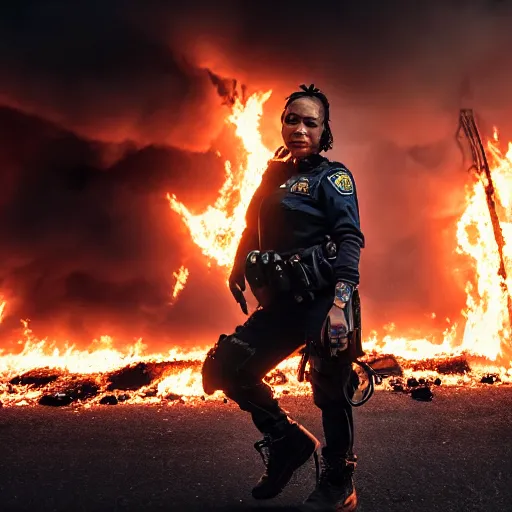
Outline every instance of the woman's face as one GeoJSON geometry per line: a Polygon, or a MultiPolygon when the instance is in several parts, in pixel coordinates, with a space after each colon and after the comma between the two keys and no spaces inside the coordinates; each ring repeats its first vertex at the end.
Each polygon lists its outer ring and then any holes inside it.
{"type": "Polygon", "coordinates": [[[285,146],[291,152],[292,157],[302,159],[319,152],[320,146],[320,141],[324,128],[323,124],[324,112],[322,103],[317,99],[313,97],[303,97],[295,100],[286,108],[283,119],[282,126],[282,136],[285,146]]]}

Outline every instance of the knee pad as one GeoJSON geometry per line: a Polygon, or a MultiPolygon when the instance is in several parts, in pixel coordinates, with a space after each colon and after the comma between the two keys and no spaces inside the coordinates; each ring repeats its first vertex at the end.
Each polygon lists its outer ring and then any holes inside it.
{"type": "Polygon", "coordinates": [[[207,395],[211,395],[217,390],[224,390],[238,386],[239,372],[241,368],[253,355],[255,351],[249,344],[236,337],[236,334],[227,335],[223,334],[219,338],[218,342],[208,353],[202,368],[202,375],[203,389],[207,395]]]}

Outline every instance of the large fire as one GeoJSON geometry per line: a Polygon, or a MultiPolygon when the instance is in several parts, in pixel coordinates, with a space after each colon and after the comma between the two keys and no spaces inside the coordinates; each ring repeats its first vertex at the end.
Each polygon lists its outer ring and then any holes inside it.
{"type": "MultiPolygon", "coordinates": [[[[164,354],[148,354],[142,340],[122,351],[114,347],[113,341],[108,335],[93,341],[88,350],[78,350],[72,344],[61,349],[47,339],[38,339],[30,330],[28,322],[23,322],[23,331],[19,344],[23,347],[19,353],[0,353],[0,405],[29,405],[37,403],[46,392],[53,401],[65,400],[88,405],[121,401],[151,403],[166,400],[170,403],[193,400],[203,395],[200,373],[200,361],[205,357],[206,347],[185,351],[175,348],[164,354]]],[[[416,339],[394,336],[392,326],[387,326],[388,335],[380,337],[374,332],[365,340],[364,348],[368,353],[393,354],[401,361],[409,361],[406,376],[420,372],[425,378],[435,374],[435,366],[429,369],[417,361],[465,357],[471,360],[471,371],[492,372],[503,382],[512,382],[511,321],[507,307],[508,294],[512,292],[512,142],[505,154],[500,151],[498,138],[488,142],[488,152],[492,159],[492,176],[496,190],[496,201],[505,243],[504,251],[508,280],[504,283],[498,272],[499,264],[485,196],[483,179],[476,178],[467,186],[466,208],[457,225],[457,250],[472,259],[475,270],[475,279],[467,284],[467,302],[464,311],[465,325],[450,324],[439,341],[431,337],[416,339]]],[[[259,183],[272,152],[263,144],[259,126],[264,104],[271,96],[271,91],[252,95],[244,104],[237,98],[226,121],[234,126],[236,134],[246,151],[236,168],[227,160],[225,164],[225,181],[214,204],[203,212],[194,213],[173,194],[167,194],[171,209],[179,215],[189,230],[192,241],[199,247],[210,265],[216,265],[224,275],[228,272],[245,224],[245,211],[259,183]]],[[[292,357],[279,365],[269,378],[277,391],[299,394],[310,392],[308,384],[298,382],[295,375],[299,357],[292,357]]],[[[178,299],[189,277],[189,270],[183,266],[174,273],[175,285],[170,293],[172,306],[178,299]]],[[[467,371],[455,376],[443,376],[444,382],[458,384],[476,382],[467,371]]],[[[8,305],[0,294],[0,324],[8,305]]]]}
{"type": "Polygon", "coordinates": [[[468,195],[466,209],[458,224],[457,234],[459,251],[472,257],[476,268],[476,287],[471,283],[466,283],[467,307],[464,313],[467,319],[463,336],[463,346],[468,350],[485,356],[492,360],[510,366],[512,362],[510,357],[512,326],[508,305],[512,291],[512,211],[511,207],[512,189],[512,143],[509,143],[507,152],[504,156],[499,148],[499,140],[496,131],[494,141],[488,141],[488,151],[493,160],[492,177],[496,192],[495,197],[505,244],[504,248],[505,266],[507,278],[506,283],[499,274],[499,262],[490,217],[486,213],[485,183],[481,179],[472,187],[468,195]]]}

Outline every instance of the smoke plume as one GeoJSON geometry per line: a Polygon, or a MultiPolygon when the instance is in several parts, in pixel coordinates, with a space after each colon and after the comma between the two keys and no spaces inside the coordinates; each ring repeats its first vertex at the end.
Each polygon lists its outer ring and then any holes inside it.
{"type": "Polygon", "coordinates": [[[29,318],[36,333],[85,341],[108,333],[129,341],[142,336],[153,344],[211,344],[219,332],[229,330],[242,319],[225,286],[225,274],[206,265],[164,197],[169,191],[199,211],[212,202],[223,179],[223,164],[214,152],[221,147],[228,156],[232,134],[224,123],[229,110],[220,93],[235,79],[250,92],[273,89],[261,126],[268,145],[278,142],[280,111],[284,98],[301,83],[316,83],[331,101],[335,149],[327,156],[345,163],[355,174],[367,247],[362,256],[362,294],[365,306],[365,331],[392,322],[405,328],[440,328],[428,315],[435,310],[441,324],[447,316],[456,318],[464,304],[464,282],[470,272],[466,261],[455,255],[455,223],[464,206],[464,186],[468,179],[454,138],[459,107],[474,107],[487,134],[497,124],[504,138],[512,139],[512,56],[511,9],[502,1],[409,2],[404,0],[348,2],[320,1],[308,7],[266,0],[253,5],[237,2],[188,2],[177,7],[155,2],[115,1],[107,2],[17,2],[1,9],[0,24],[0,291],[8,302],[0,337],[10,340],[21,318],[29,318]],[[189,282],[177,303],[171,305],[172,273],[184,263],[190,268],[189,282]]]}

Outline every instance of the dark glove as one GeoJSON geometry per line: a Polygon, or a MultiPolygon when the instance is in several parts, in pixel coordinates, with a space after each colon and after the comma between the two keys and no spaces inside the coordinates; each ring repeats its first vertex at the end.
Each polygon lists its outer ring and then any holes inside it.
{"type": "Polygon", "coordinates": [[[229,287],[231,292],[237,303],[239,303],[241,309],[244,314],[248,315],[248,309],[246,300],[243,293],[246,288],[245,280],[245,276],[243,272],[236,271],[233,269],[229,278],[229,287]]]}

